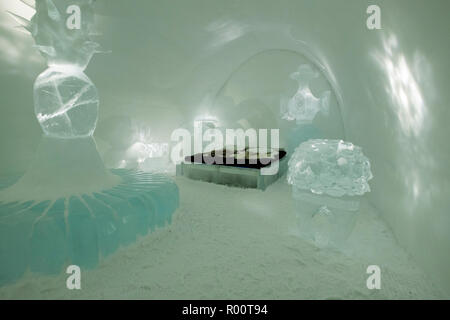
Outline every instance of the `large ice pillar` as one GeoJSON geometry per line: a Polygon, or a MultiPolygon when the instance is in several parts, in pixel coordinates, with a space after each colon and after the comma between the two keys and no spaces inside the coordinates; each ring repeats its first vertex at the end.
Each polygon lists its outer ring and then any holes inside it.
{"type": "Polygon", "coordinates": [[[90,39],[92,28],[92,0],[41,0],[36,2],[36,13],[29,23],[24,20],[24,27],[31,32],[38,48],[47,61],[49,68],[38,77],[34,85],[35,112],[44,134],[33,161],[27,171],[19,177],[0,182],[0,282],[0,286],[16,280],[28,270],[43,273],[59,273],[66,264],[75,264],[83,268],[95,267],[101,258],[115,251],[118,247],[135,241],[138,235],[144,235],[157,227],[162,227],[168,222],[178,205],[178,189],[175,183],[165,175],[152,174],[131,170],[107,170],[98,153],[93,136],[96,125],[99,101],[96,88],[83,72],[97,47],[90,39]],[[78,28],[70,29],[63,17],[72,5],[79,9],[83,21],[78,28]]]}

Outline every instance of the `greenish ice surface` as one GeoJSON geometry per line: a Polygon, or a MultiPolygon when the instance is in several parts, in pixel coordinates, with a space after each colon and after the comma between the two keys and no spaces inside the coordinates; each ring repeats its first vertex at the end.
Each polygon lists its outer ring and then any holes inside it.
{"type": "MultiPolygon", "coordinates": [[[[145,235],[170,223],[173,214],[178,205],[178,187],[168,176],[118,169],[111,172],[122,178],[121,183],[111,189],[55,200],[0,203],[0,274],[0,285],[4,285],[20,278],[26,270],[43,274],[59,274],[67,264],[73,264],[88,269],[97,266],[101,258],[110,255],[120,247],[135,242],[137,237],[145,235]]],[[[1,189],[9,186],[15,179],[2,180],[1,189]]]]}

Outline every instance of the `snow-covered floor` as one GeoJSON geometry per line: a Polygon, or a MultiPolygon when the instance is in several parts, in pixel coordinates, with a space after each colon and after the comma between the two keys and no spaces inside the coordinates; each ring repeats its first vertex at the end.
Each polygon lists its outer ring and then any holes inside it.
{"type": "Polygon", "coordinates": [[[266,192],[250,189],[242,189],[189,180],[183,177],[177,177],[176,181],[180,189],[181,204],[171,225],[140,239],[137,243],[121,249],[111,256],[103,260],[97,269],[81,271],[81,290],[67,290],[66,285],[67,274],[56,276],[40,276],[28,274],[15,284],[0,288],[0,299],[38,298],[47,299],[290,299],[424,299],[442,298],[441,293],[397,244],[390,231],[377,215],[376,211],[363,200],[360,217],[344,253],[317,248],[305,242],[297,235],[290,187],[283,178],[267,188],[266,192]],[[381,290],[369,290],[366,286],[366,267],[373,264],[379,265],[381,269],[381,290]]]}

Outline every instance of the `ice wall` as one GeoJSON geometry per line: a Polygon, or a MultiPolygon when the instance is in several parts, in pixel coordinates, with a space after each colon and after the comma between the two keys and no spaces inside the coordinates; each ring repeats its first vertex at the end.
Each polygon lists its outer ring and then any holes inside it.
{"type": "MultiPolygon", "coordinates": [[[[368,197],[392,228],[399,241],[450,295],[450,200],[448,196],[450,192],[450,153],[447,142],[450,131],[448,126],[450,94],[447,80],[450,70],[448,33],[450,4],[447,0],[375,1],[353,0],[291,0],[207,1],[199,0],[162,2],[142,0],[124,1],[97,0],[97,6],[101,15],[104,46],[114,53],[92,61],[86,72],[98,88],[103,104],[99,117],[99,125],[110,116],[123,115],[146,120],[156,141],[168,141],[172,129],[209,111],[214,97],[230,76],[243,62],[256,54],[266,51],[272,53],[253,65],[248,65],[248,74],[260,71],[263,76],[257,83],[275,87],[274,72],[285,67],[287,52],[308,52],[323,65],[341,99],[339,114],[331,114],[330,122],[324,119],[317,125],[324,130],[337,126],[331,132],[362,147],[371,161],[374,177],[368,197]],[[366,9],[372,3],[381,7],[381,30],[367,30],[366,25],[366,9]]],[[[32,114],[31,79],[36,77],[43,64],[37,53],[24,55],[23,52],[32,52],[32,42],[22,38],[10,29],[13,24],[4,13],[0,13],[0,92],[2,97],[0,125],[0,171],[17,170],[25,166],[35,147],[40,129],[32,114]]],[[[235,88],[246,88],[245,92],[235,91],[234,95],[245,94],[251,86],[238,79],[235,88]]],[[[292,82],[291,92],[296,90],[296,83],[292,82]]],[[[261,109],[280,110],[268,106],[261,109]]],[[[100,150],[103,142],[98,138],[100,150]]]]}

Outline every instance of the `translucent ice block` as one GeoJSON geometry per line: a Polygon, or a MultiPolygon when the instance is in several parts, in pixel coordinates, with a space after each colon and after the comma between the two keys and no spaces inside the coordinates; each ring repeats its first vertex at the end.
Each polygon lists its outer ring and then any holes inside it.
{"type": "Polygon", "coordinates": [[[292,186],[293,197],[297,203],[296,208],[296,214],[301,235],[321,247],[334,246],[340,246],[353,229],[359,209],[359,196],[371,190],[367,182],[372,178],[369,161],[363,154],[360,148],[351,143],[340,140],[313,139],[300,144],[289,161],[288,181],[292,186]]]}
{"type": "Polygon", "coordinates": [[[67,68],[50,68],[39,75],[34,84],[34,95],[35,113],[40,124],[45,134],[49,136],[64,138],[91,136],[94,132],[97,121],[98,115],[99,100],[96,88],[89,78],[81,71],[77,69],[67,68]]]}
{"type": "Polygon", "coordinates": [[[368,182],[373,177],[370,168],[370,163],[368,158],[364,156],[360,147],[356,146],[351,143],[340,140],[313,139],[300,144],[289,161],[288,182],[299,189],[308,190],[316,194],[325,194],[336,197],[347,195],[350,196],[361,195],[370,190],[368,182]]]}
{"type": "Polygon", "coordinates": [[[302,236],[319,247],[338,247],[342,245],[353,229],[356,222],[357,216],[359,209],[359,201],[358,197],[350,197],[336,198],[328,196],[314,194],[310,192],[293,188],[293,196],[296,202],[296,215],[298,227],[302,236]]]}

